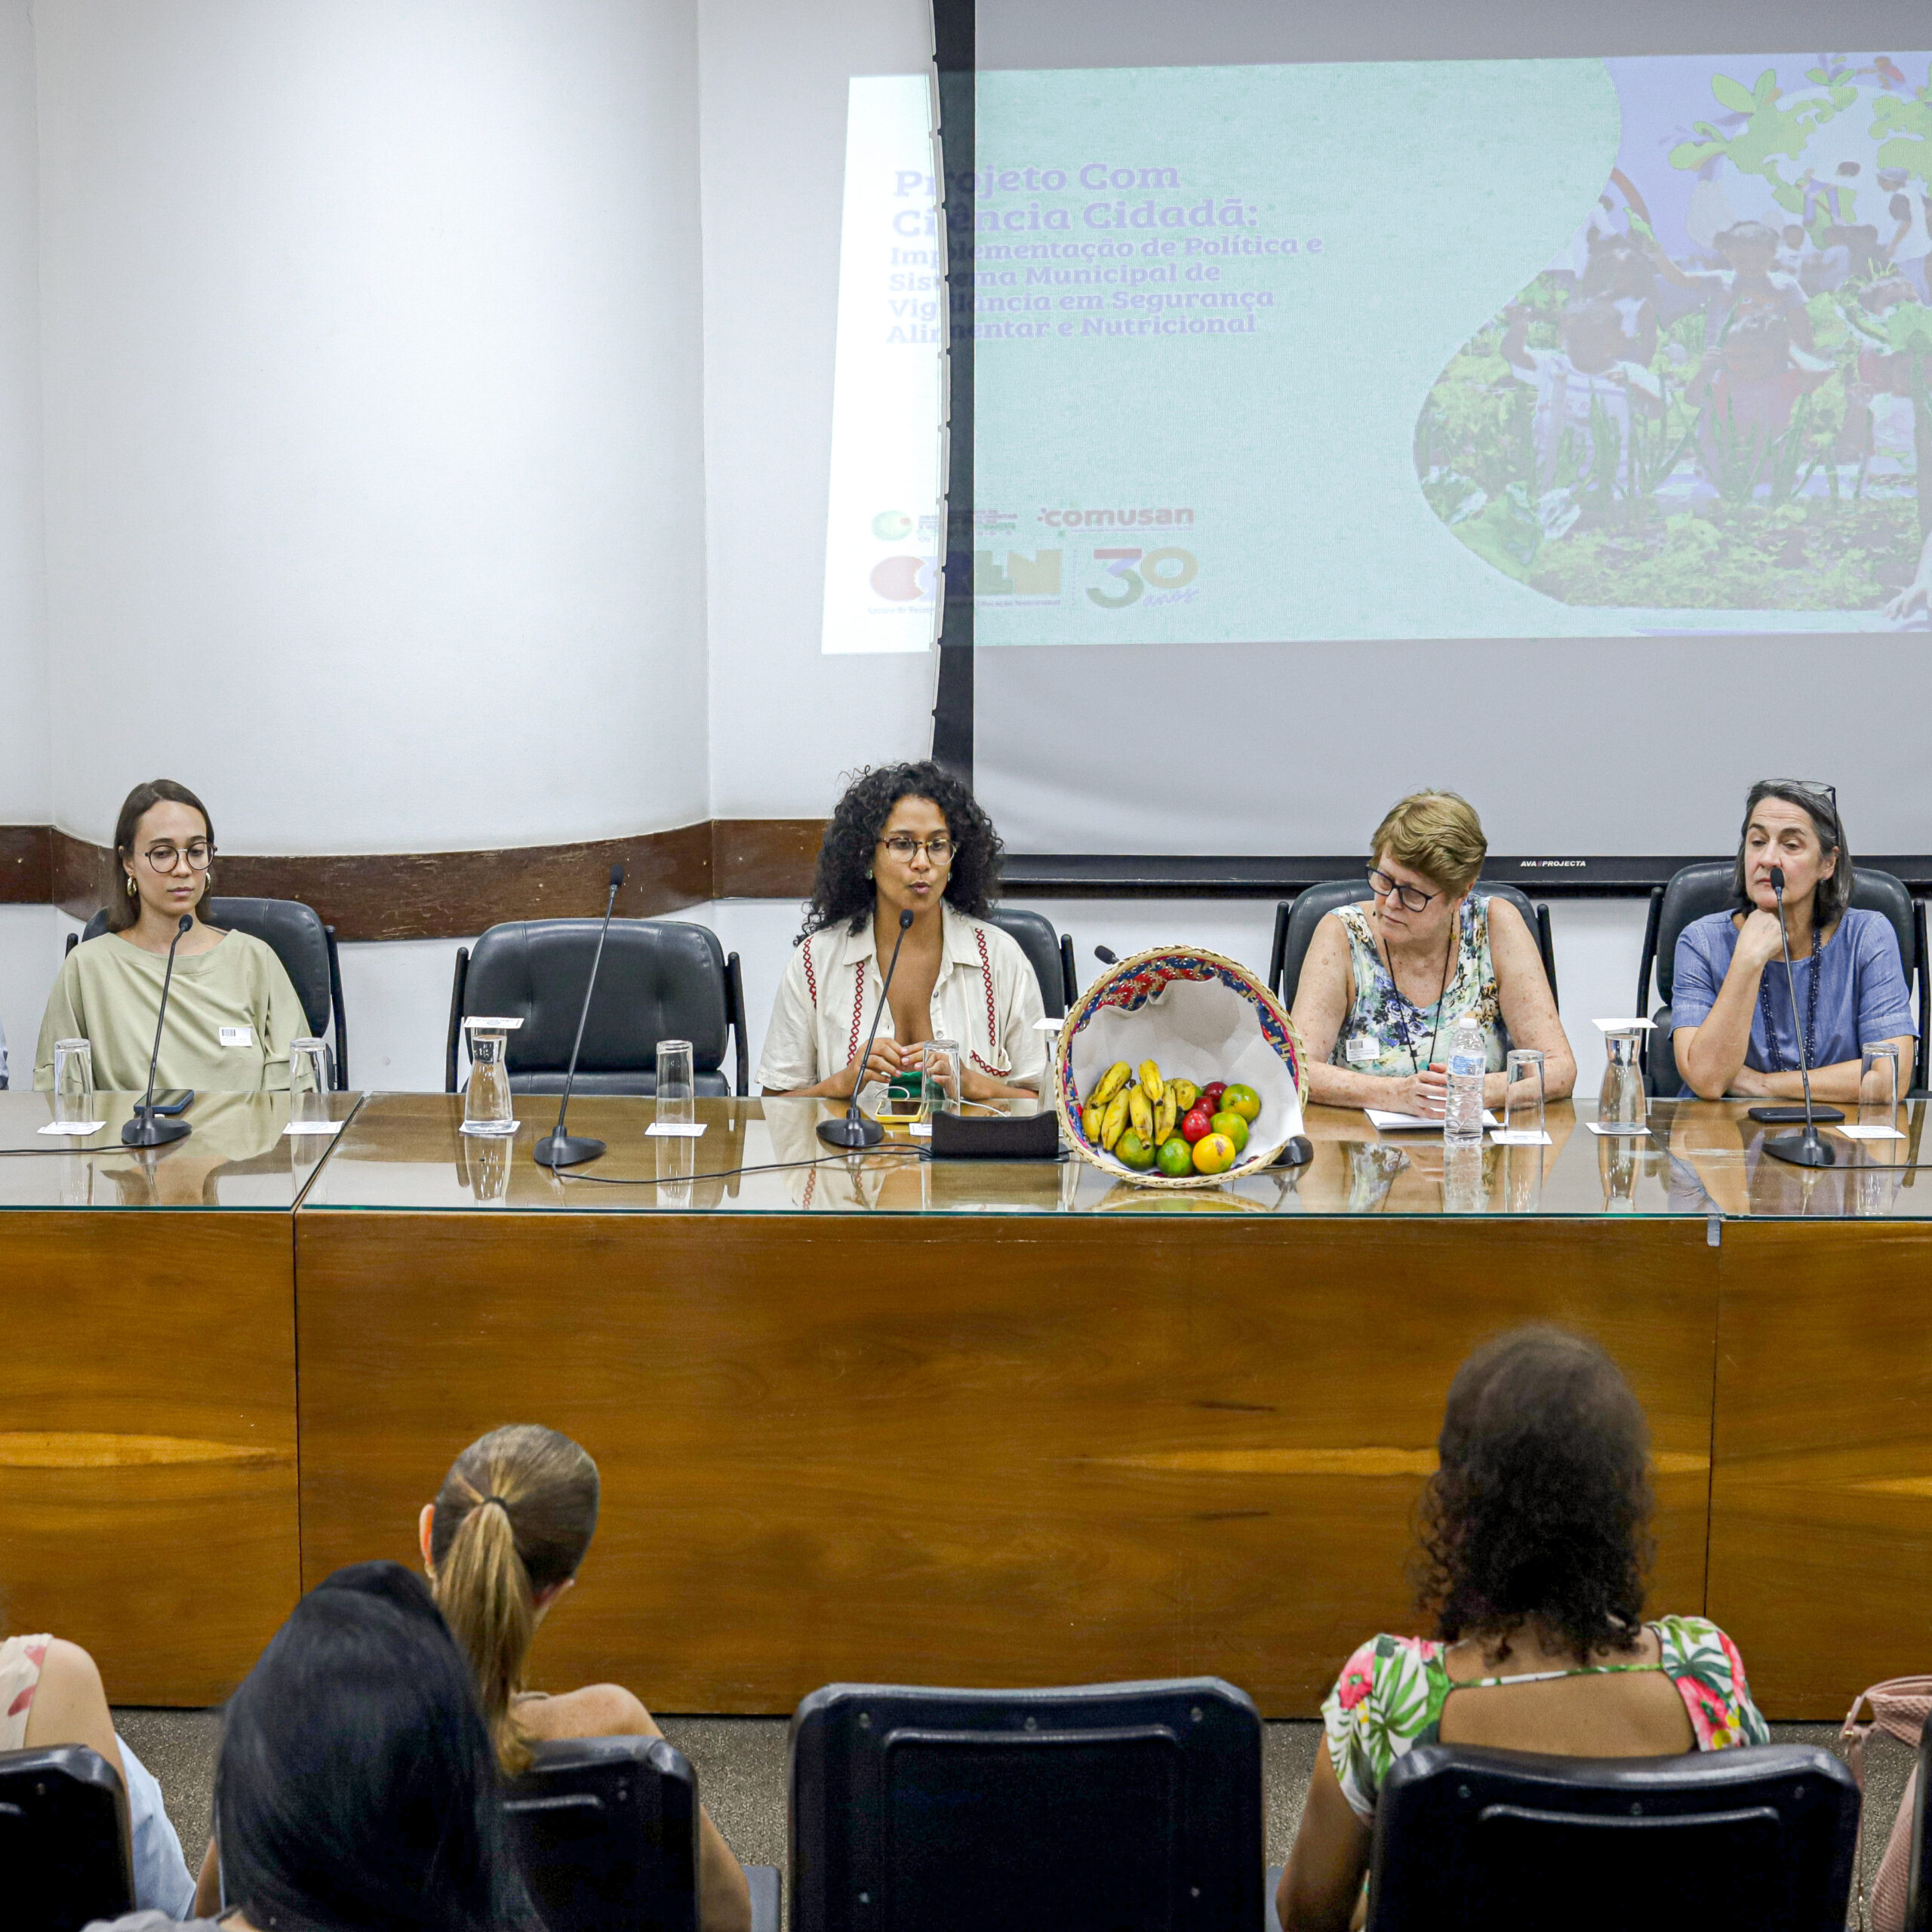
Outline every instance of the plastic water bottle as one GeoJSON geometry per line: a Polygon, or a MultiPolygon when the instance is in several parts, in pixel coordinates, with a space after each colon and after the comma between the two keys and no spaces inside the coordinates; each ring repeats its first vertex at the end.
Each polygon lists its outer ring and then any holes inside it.
{"type": "Polygon", "coordinates": [[[1466,1013],[1455,1027],[1447,1047],[1447,1098],[1444,1133],[1446,1144],[1465,1145],[1480,1143],[1483,1132],[1484,1085],[1487,1057],[1487,1044],[1484,1034],[1472,1015],[1466,1013]]]}

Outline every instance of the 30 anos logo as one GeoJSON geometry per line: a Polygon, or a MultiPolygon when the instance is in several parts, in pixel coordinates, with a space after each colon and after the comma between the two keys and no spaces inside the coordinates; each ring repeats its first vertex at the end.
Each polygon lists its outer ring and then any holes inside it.
{"type": "Polygon", "coordinates": [[[1134,547],[1097,547],[1092,555],[1102,566],[1111,587],[1089,587],[1087,594],[1094,604],[1108,609],[1124,609],[1137,602],[1149,589],[1161,592],[1179,591],[1193,582],[1198,572],[1198,561],[1191,551],[1165,546],[1148,552],[1134,547]]]}

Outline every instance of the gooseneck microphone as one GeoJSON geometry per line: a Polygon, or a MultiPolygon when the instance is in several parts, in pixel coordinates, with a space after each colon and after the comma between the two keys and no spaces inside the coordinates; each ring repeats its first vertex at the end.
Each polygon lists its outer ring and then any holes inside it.
{"type": "MultiPolygon", "coordinates": [[[[1764,1142],[1764,1152],[1790,1164],[1812,1168],[1830,1167],[1836,1164],[1834,1148],[1822,1141],[1815,1124],[1809,1082],[1808,1045],[1795,996],[1794,977],[1784,912],[1785,876],[1782,867],[1773,866],[1767,875],[1777,900],[1787,987],[1798,1042],[1806,1123],[1802,1134],[1781,1136],[1764,1142]]],[[[1819,939],[1814,915],[1812,958],[1814,975],[1820,970],[1819,939]]]]}
{"type": "Polygon", "coordinates": [[[551,1134],[537,1142],[532,1151],[535,1162],[552,1168],[574,1165],[597,1158],[606,1152],[606,1143],[593,1137],[571,1137],[565,1133],[565,1121],[586,1025],[616,900],[624,878],[625,866],[619,862],[611,867],[607,906],[588,979],[555,1128],[551,1134]]]}
{"type": "Polygon", "coordinates": [[[124,1128],[121,1137],[123,1145],[145,1148],[159,1147],[186,1137],[192,1131],[186,1120],[162,1117],[154,1112],[153,1103],[158,1053],[169,1000],[173,964],[180,939],[191,930],[195,921],[191,913],[183,914],[168,952],[146,1093],[124,1128]]]}
{"type": "Polygon", "coordinates": [[[883,1139],[883,1130],[878,1122],[861,1114],[858,1097],[865,1081],[865,1070],[879,1026],[903,937],[915,921],[913,912],[906,909],[899,915],[899,931],[882,983],[872,1027],[857,1063],[854,1087],[845,1116],[819,1122],[817,1131],[819,1139],[827,1146],[843,1149],[855,1149],[876,1145],[883,1139]]]}

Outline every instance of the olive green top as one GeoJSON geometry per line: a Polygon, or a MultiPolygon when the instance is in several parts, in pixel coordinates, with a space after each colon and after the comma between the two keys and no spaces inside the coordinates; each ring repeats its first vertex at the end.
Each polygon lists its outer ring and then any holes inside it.
{"type": "MultiPolygon", "coordinates": [[[[308,1023],[288,973],[272,949],[251,935],[230,930],[213,950],[194,956],[177,956],[157,1070],[156,1089],[190,1088],[199,1091],[285,1091],[290,1042],[309,1033],[308,1023]]],[[[140,1092],[146,1088],[167,961],[110,932],[78,945],[66,957],[47,1004],[35,1059],[34,1087],[51,1089],[56,1040],[85,1036],[91,1042],[93,1080],[97,1091],[140,1092]]]]}

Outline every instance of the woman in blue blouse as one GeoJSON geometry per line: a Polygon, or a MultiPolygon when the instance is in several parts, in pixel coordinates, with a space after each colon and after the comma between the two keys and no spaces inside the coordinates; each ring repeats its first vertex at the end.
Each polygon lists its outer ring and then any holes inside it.
{"type": "Polygon", "coordinates": [[[1685,1078],[1684,1097],[1801,1099],[1800,1029],[1817,1100],[1843,1103],[1858,1100],[1863,1044],[1888,1040],[1898,1048],[1902,1078],[1909,1069],[1917,1029],[1894,928],[1883,914],[1850,908],[1854,869],[1832,788],[1804,781],[1760,781],[1749,792],[1734,878],[1737,909],[1712,914],[1687,925],[1677,942],[1672,1003],[1675,1056],[1685,1078]],[[1784,872],[1784,930],[1789,935],[1797,1011],[1782,968],[1783,943],[1770,872],[1780,866],[1784,872]]]}

